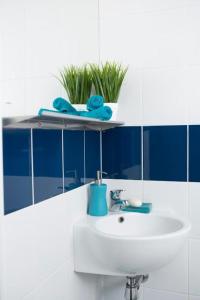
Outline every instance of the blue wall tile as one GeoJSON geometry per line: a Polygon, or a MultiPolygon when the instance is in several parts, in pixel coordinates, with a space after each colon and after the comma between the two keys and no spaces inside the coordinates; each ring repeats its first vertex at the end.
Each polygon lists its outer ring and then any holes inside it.
{"type": "Polygon", "coordinates": [[[129,127],[121,127],[108,130],[103,133],[103,170],[108,173],[108,178],[125,179],[133,179],[137,180],[141,179],[141,127],[135,126],[131,126],[129,127]]]}
{"type": "Polygon", "coordinates": [[[62,130],[48,130],[34,129],[33,132],[33,148],[34,170],[34,186],[35,204],[46,199],[57,195],[63,192],[62,166],[62,130]]]}
{"type": "Polygon", "coordinates": [[[187,126],[148,126],[144,127],[143,134],[143,142],[144,176],[144,180],[152,180],[175,181],[187,181],[187,126]]]}
{"type": "MultiPolygon", "coordinates": [[[[187,181],[187,126],[146,126],[143,130],[143,144],[144,180],[187,181]]],[[[15,211],[28,206],[32,204],[31,156],[31,134],[30,130],[12,129],[5,129],[3,132],[4,192],[4,198],[5,214],[15,211]]],[[[48,199],[63,192],[62,147],[62,130],[47,130],[33,129],[34,187],[35,203],[48,199]]],[[[103,171],[108,172],[108,178],[119,179],[141,179],[141,127],[135,126],[128,126],[108,130],[102,133],[102,153],[103,171]]],[[[84,131],[69,131],[65,130],[63,134],[64,166],[64,187],[66,192],[92,180],[96,177],[96,171],[100,169],[100,133],[95,131],[86,131],[84,140],[84,131]],[[85,164],[84,161],[84,152],[85,154],[85,164]]],[[[190,168],[189,181],[200,181],[200,125],[193,125],[189,127],[190,141],[190,151],[189,156],[190,168]]]]}
{"type": "Polygon", "coordinates": [[[7,214],[26,207],[32,204],[32,189],[31,166],[31,153],[30,149],[31,143],[31,139],[30,130],[12,129],[3,129],[3,154],[4,176],[4,210],[5,214],[7,214]]]}
{"type": "Polygon", "coordinates": [[[86,171],[85,169],[86,174],[85,183],[87,183],[95,179],[96,177],[96,171],[99,170],[100,170],[100,133],[97,131],[85,131],[85,161],[86,171]]]}
{"type": "Polygon", "coordinates": [[[84,132],[82,131],[70,131],[64,130],[63,134],[64,140],[64,174],[65,178],[64,181],[65,187],[65,191],[68,191],[78,187],[84,184],[84,132]]]}
{"type": "Polygon", "coordinates": [[[189,181],[198,182],[200,182],[200,125],[191,125],[193,126],[189,126],[189,181]]]}

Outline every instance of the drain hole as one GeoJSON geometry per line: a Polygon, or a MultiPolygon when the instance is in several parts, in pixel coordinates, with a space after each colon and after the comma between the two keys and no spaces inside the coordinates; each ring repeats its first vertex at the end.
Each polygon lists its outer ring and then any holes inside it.
{"type": "Polygon", "coordinates": [[[119,217],[118,220],[119,223],[123,223],[124,221],[124,217],[119,217]]]}

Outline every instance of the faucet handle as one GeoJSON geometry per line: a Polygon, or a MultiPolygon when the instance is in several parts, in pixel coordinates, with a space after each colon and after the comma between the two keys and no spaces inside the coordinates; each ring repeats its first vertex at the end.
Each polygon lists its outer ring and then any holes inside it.
{"type": "Polygon", "coordinates": [[[120,200],[121,200],[121,193],[125,191],[124,189],[115,189],[117,190],[112,190],[110,191],[111,199],[115,201],[120,200]]]}

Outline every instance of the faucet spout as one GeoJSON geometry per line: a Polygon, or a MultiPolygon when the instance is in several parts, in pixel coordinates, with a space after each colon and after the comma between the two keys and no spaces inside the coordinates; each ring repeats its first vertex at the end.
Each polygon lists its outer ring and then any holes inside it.
{"type": "Polygon", "coordinates": [[[128,206],[128,201],[126,200],[122,200],[121,197],[122,192],[126,191],[123,189],[117,189],[115,190],[111,190],[110,193],[111,203],[110,207],[110,211],[115,212],[119,211],[123,208],[127,206],[128,206]]]}

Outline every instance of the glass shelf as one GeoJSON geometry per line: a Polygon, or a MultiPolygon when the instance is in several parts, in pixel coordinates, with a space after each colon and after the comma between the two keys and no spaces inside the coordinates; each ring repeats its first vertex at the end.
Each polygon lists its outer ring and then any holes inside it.
{"type": "Polygon", "coordinates": [[[116,121],[103,121],[96,119],[89,118],[70,115],[65,114],[61,113],[48,112],[44,112],[42,116],[27,116],[17,117],[3,118],[3,128],[23,128],[21,129],[29,128],[52,129],[57,129],[80,130],[98,130],[96,131],[104,130],[124,125],[124,122],[116,121]]]}

